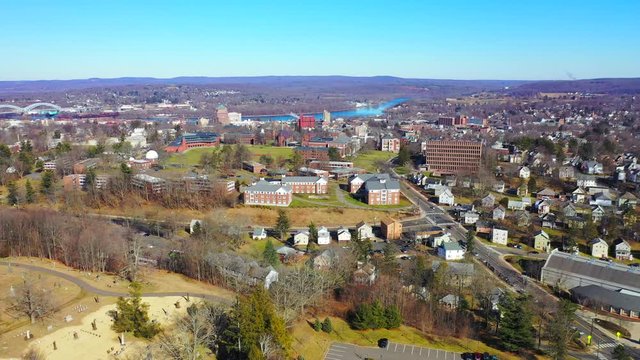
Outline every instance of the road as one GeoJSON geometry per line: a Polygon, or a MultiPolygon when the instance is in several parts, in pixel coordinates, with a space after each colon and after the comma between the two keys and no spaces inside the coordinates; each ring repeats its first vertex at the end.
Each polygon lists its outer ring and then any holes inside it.
{"type": "MultiPolygon", "coordinates": [[[[540,287],[536,281],[523,275],[515,269],[501,257],[506,253],[520,254],[516,249],[503,249],[502,252],[481,242],[476,240],[474,246],[477,258],[500,278],[517,292],[526,293],[532,296],[535,302],[552,305],[556,303],[558,299],[540,287]]],[[[466,239],[467,229],[457,222],[443,209],[435,204],[429,202],[427,198],[412,186],[402,181],[404,195],[409,198],[420,207],[421,212],[425,215],[425,219],[403,222],[403,227],[410,230],[414,228],[437,225],[447,229],[455,240],[462,241],[466,239]]],[[[582,314],[578,314],[575,325],[577,329],[586,334],[592,334],[592,346],[599,349],[599,353],[610,356],[612,349],[618,344],[611,333],[611,335],[591,326],[592,319],[582,314]]],[[[640,350],[627,347],[635,358],[640,359],[640,350]]],[[[540,254],[535,257],[545,258],[545,254],[540,254]]]]}
{"type": "Polygon", "coordinates": [[[461,354],[459,353],[442,350],[426,348],[412,345],[401,344],[390,342],[386,348],[366,347],[343,343],[333,343],[325,355],[324,360],[362,360],[366,358],[370,358],[376,360],[417,360],[421,359],[428,360],[461,360],[461,354]]]}
{"type": "MultiPolygon", "coordinates": [[[[58,277],[69,281],[78,286],[87,292],[102,296],[121,297],[119,296],[127,297],[128,293],[106,290],[97,288],[86,282],[72,275],[41,266],[10,262],[0,261],[0,266],[10,266],[14,269],[22,269],[39,272],[58,277]]],[[[141,295],[145,297],[185,296],[193,297],[221,303],[230,304],[230,300],[217,296],[209,294],[199,293],[175,292],[146,292],[141,295]]]]}

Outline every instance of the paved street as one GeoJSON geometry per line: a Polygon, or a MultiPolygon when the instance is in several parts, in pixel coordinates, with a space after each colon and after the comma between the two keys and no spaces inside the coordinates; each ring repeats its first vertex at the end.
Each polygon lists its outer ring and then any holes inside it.
{"type": "Polygon", "coordinates": [[[461,353],[426,348],[412,345],[401,344],[390,342],[387,348],[383,349],[374,347],[363,347],[350,344],[340,343],[333,343],[325,356],[324,360],[362,360],[366,358],[370,358],[376,360],[411,360],[415,359],[436,360],[457,360],[461,359],[461,353]]]}
{"type": "MultiPolygon", "coordinates": [[[[540,287],[534,280],[522,275],[503,259],[502,255],[508,251],[500,251],[479,241],[475,241],[475,252],[479,260],[516,291],[527,293],[533,297],[534,301],[549,304],[554,304],[559,300],[540,287]]],[[[410,185],[403,183],[403,193],[420,207],[422,213],[426,215],[425,219],[421,220],[409,221],[404,225],[408,225],[410,230],[419,225],[419,221],[425,226],[437,225],[445,227],[451,234],[454,240],[465,240],[467,229],[453,219],[440,207],[428,201],[424,195],[410,185]]],[[[605,333],[595,327],[591,328],[591,319],[579,314],[574,325],[585,334],[593,334],[592,347],[605,357],[610,356],[612,350],[617,344],[611,335],[605,333]]],[[[640,359],[640,350],[627,347],[636,358],[640,359]]],[[[547,254],[541,254],[541,258],[547,254]]]]}

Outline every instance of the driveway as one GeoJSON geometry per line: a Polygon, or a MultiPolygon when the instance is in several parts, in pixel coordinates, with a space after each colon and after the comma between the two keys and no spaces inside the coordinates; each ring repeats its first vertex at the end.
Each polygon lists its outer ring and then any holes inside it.
{"type": "Polygon", "coordinates": [[[369,358],[376,360],[416,360],[420,359],[429,360],[457,360],[461,359],[461,353],[426,348],[417,346],[390,342],[387,348],[367,347],[358,346],[344,343],[333,343],[325,355],[325,360],[362,360],[369,358]]]}

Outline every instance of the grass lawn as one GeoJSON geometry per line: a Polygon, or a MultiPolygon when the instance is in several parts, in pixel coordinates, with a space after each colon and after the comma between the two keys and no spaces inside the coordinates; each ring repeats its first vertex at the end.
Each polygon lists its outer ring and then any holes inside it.
{"type": "Polygon", "coordinates": [[[371,172],[375,172],[378,171],[378,166],[377,168],[376,163],[381,161],[385,162],[392,158],[396,156],[396,154],[391,152],[386,152],[374,150],[362,152],[357,155],[357,157],[353,161],[355,167],[359,167],[371,172]]]}
{"type": "Polygon", "coordinates": [[[251,146],[246,146],[253,155],[253,160],[258,162],[261,155],[267,155],[271,156],[274,160],[280,157],[287,159],[291,157],[294,149],[289,147],[280,147],[261,145],[255,145],[251,146]]]}
{"type": "Polygon", "coordinates": [[[243,245],[238,249],[238,253],[251,257],[257,260],[262,260],[264,251],[268,240],[272,240],[271,241],[273,245],[276,249],[282,246],[282,243],[278,240],[272,237],[267,237],[267,239],[261,240],[254,240],[250,239],[243,245]]]}
{"type": "MultiPolygon", "coordinates": [[[[331,317],[333,332],[329,334],[322,332],[315,332],[306,321],[299,322],[292,328],[294,355],[303,355],[306,360],[321,360],[332,342],[342,342],[365,346],[377,346],[378,339],[387,338],[392,342],[460,352],[470,351],[489,352],[497,354],[500,359],[518,359],[518,357],[495,350],[478,341],[467,339],[446,338],[435,336],[425,336],[416,329],[405,326],[393,330],[384,329],[360,331],[352,330],[345,321],[339,318],[331,317]]],[[[307,319],[311,322],[315,319],[307,319]]]]}

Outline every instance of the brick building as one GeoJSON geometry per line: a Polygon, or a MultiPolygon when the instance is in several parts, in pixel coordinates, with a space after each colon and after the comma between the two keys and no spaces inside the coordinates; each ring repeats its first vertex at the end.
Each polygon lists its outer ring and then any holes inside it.
{"type": "Polygon", "coordinates": [[[312,115],[301,115],[298,120],[298,124],[297,122],[299,132],[300,131],[302,131],[306,129],[314,129],[316,125],[315,123],[316,121],[314,116],[312,115]]]}
{"type": "Polygon", "coordinates": [[[399,204],[400,196],[400,185],[398,181],[393,179],[387,174],[360,174],[352,176],[349,180],[349,191],[353,194],[360,194],[368,205],[394,205],[399,204]]]}
{"type": "Polygon", "coordinates": [[[482,148],[482,143],[478,141],[446,140],[431,140],[426,142],[426,151],[425,149],[426,162],[430,171],[441,174],[466,173],[477,173],[481,164],[482,148]]]}
{"type": "Polygon", "coordinates": [[[381,234],[388,240],[396,240],[401,238],[402,234],[402,223],[394,219],[389,218],[381,221],[381,234]]]}
{"type": "Polygon", "coordinates": [[[217,120],[219,124],[226,125],[230,123],[229,115],[228,110],[224,105],[219,105],[217,108],[216,117],[217,115],[217,120]]]}
{"type": "Polygon", "coordinates": [[[289,177],[283,177],[281,181],[282,184],[291,187],[294,194],[302,193],[305,194],[327,194],[327,186],[328,182],[325,178],[317,176],[291,176],[289,177]]]}
{"type": "Polygon", "coordinates": [[[316,160],[319,161],[329,161],[329,147],[316,147],[302,146],[295,149],[302,157],[306,161],[316,160]]]}
{"type": "Polygon", "coordinates": [[[204,147],[212,147],[220,145],[220,138],[217,133],[207,132],[197,132],[195,133],[186,133],[180,136],[170,143],[165,149],[166,152],[171,152],[175,153],[182,152],[186,150],[191,148],[204,147]]]}
{"type": "Polygon", "coordinates": [[[400,139],[387,135],[386,136],[382,136],[380,140],[380,150],[382,151],[398,153],[400,150],[400,146],[401,144],[400,139]]]}
{"type": "Polygon", "coordinates": [[[163,192],[167,189],[167,181],[161,178],[156,177],[145,174],[137,174],[132,177],[131,182],[132,186],[142,190],[147,196],[155,194],[159,194],[163,192]]]}
{"type": "Polygon", "coordinates": [[[291,203],[293,191],[290,185],[283,185],[280,183],[271,183],[264,180],[260,180],[255,184],[246,188],[244,192],[244,204],[249,205],[278,206],[286,207],[291,203]]]}

